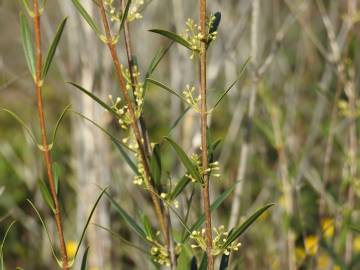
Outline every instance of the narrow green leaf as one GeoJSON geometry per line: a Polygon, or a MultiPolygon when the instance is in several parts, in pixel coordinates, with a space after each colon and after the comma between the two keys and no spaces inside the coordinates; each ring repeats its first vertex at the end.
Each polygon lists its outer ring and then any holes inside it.
{"type": "Polygon", "coordinates": [[[42,71],[42,80],[45,80],[46,77],[50,67],[57,48],[63,32],[64,28],[66,24],[67,18],[64,18],[58,28],[54,38],[49,48],[45,61],[42,71]]]}
{"type": "Polygon", "coordinates": [[[32,10],[29,5],[28,0],[21,0],[21,2],[24,8],[30,17],[33,17],[34,16],[34,12],[32,10]]]}
{"type": "Polygon", "coordinates": [[[164,84],[160,82],[150,78],[148,78],[147,81],[160,87],[165,90],[174,95],[184,102],[186,104],[188,104],[185,98],[177,93],[173,90],[164,84]]]}
{"type": "Polygon", "coordinates": [[[38,217],[46,233],[51,249],[52,254],[55,259],[57,262],[60,267],[61,265],[61,261],[56,255],[53,243],[47,226],[45,222],[41,216],[39,212],[33,203],[28,199],[27,200],[27,201],[33,209],[38,217]]]}
{"type": "Polygon", "coordinates": [[[83,270],[86,270],[87,266],[87,259],[88,255],[89,247],[87,247],[84,253],[81,264],[81,268],[79,269],[83,270]]]}
{"type": "Polygon", "coordinates": [[[122,16],[119,29],[119,31],[120,33],[123,28],[128,16],[128,14],[132,0],[128,0],[122,16]]]}
{"type": "Polygon", "coordinates": [[[58,195],[59,185],[59,166],[55,161],[52,166],[54,178],[55,186],[55,190],[57,195],[58,195]]]}
{"type": "Polygon", "coordinates": [[[149,256],[149,253],[145,250],[140,247],[135,245],[131,242],[127,240],[117,233],[107,228],[97,224],[93,224],[96,226],[104,230],[110,234],[117,237],[119,241],[120,241],[125,244],[136,249],[140,251],[148,256],[149,256]]]}
{"type": "Polygon", "coordinates": [[[154,57],[152,59],[149,65],[146,73],[143,87],[144,89],[143,97],[145,96],[147,89],[148,83],[147,79],[151,76],[156,69],[158,65],[163,58],[169,50],[173,43],[172,41],[166,48],[162,48],[158,50],[154,57]]]}
{"type": "Polygon", "coordinates": [[[52,136],[52,146],[56,145],[55,144],[56,137],[58,129],[59,128],[62,121],[67,112],[70,110],[71,106],[71,104],[70,104],[65,107],[65,108],[62,112],[55,126],[52,136]]]}
{"type": "Polygon", "coordinates": [[[186,114],[191,108],[190,106],[186,108],[178,117],[171,126],[168,132],[168,135],[172,132],[181,121],[186,114]]]}
{"type": "Polygon", "coordinates": [[[106,188],[104,189],[103,189],[92,208],[87,220],[87,221],[84,227],[79,241],[77,247],[74,257],[74,259],[76,258],[80,248],[82,242],[89,224],[93,215],[94,212],[97,206],[100,201],[100,200],[104,194],[105,193],[106,193],[107,188],[106,188]]]}
{"type": "Polygon", "coordinates": [[[119,119],[119,115],[107,104],[95,95],[89,91],[77,84],[72,82],[67,82],[90,97],[106,110],[114,115],[115,118],[119,119]]]}
{"type": "Polygon", "coordinates": [[[139,236],[146,241],[146,234],[142,228],[138,225],[132,217],[128,214],[126,212],[111,196],[110,194],[106,192],[105,194],[108,198],[115,209],[125,221],[129,226],[129,227],[133,229],[135,233],[139,234],[137,235],[139,236]]]}
{"type": "Polygon", "coordinates": [[[157,143],[154,147],[154,148],[150,161],[150,166],[151,170],[152,178],[156,187],[160,187],[161,183],[161,179],[162,169],[161,160],[160,145],[158,144],[157,143]]]}
{"type": "Polygon", "coordinates": [[[229,260],[229,256],[224,254],[223,254],[221,258],[221,260],[219,270],[226,270],[228,268],[229,260]]]}
{"type": "Polygon", "coordinates": [[[223,246],[225,248],[226,248],[233,242],[242,234],[246,231],[246,229],[252,225],[261,215],[263,213],[267,210],[272,206],[275,204],[269,204],[263,207],[258,210],[252,215],[242,224],[238,227],[233,229],[231,233],[229,235],[226,241],[223,246]]]}
{"type": "Polygon", "coordinates": [[[192,176],[195,179],[201,183],[203,182],[202,175],[201,177],[200,173],[192,161],[178,144],[176,144],[173,140],[168,137],[163,138],[168,141],[175,151],[185,167],[192,176]]]}
{"type": "Polygon", "coordinates": [[[46,202],[49,207],[53,212],[53,213],[57,212],[55,210],[55,206],[50,192],[47,186],[42,180],[38,180],[38,185],[41,192],[43,198],[45,202],[46,202]]]}
{"type": "Polygon", "coordinates": [[[188,177],[184,176],[177,182],[177,183],[175,187],[172,191],[170,195],[170,200],[173,200],[177,198],[177,196],[181,194],[181,193],[191,181],[188,177]]]}
{"type": "Polygon", "coordinates": [[[208,258],[206,253],[204,253],[201,263],[199,267],[199,270],[206,270],[208,265],[208,258]]]}
{"type": "Polygon", "coordinates": [[[152,227],[148,218],[145,214],[142,217],[143,224],[144,230],[146,234],[147,238],[154,239],[154,235],[152,227]]]}
{"type": "Polygon", "coordinates": [[[150,32],[156,33],[166,37],[175,42],[189,49],[190,50],[192,50],[191,44],[186,40],[184,38],[177,34],[166,30],[158,29],[151,29],[150,32]]]}
{"type": "Polygon", "coordinates": [[[0,108],[0,110],[1,110],[11,115],[24,129],[28,134],[35,145],[38,145],[37,141],[34,134],[33,134],[31,130],[19,116],[15,113],[9,110],[4,108],[0,108]]]}
{"type": "Polygon", "coordinates": [[[197,270],[198,269],[197,265],[197,261],[195,256],[193,256],[190,263],[190,269],[193,270],[197,270]]]}
{"type": "Polygon", "coordinates": [[[21,32],[22,42],[23,47],[27,64],[30,72],[33,78],[35,78],[35,62],[33,46],[29,25],[25,16],[26,15],[21,14],[20,17],[21,32]]]}
{"type": "Polygon", "coordinates": [[[128,165],[133,171],[136,175],[139,175],[138,169],[136,165],[131,159],[124,149],[123,148],[123,147],[118,141],[112,140],[118,150],[125,160],[128,165]]]}
{"type": "Polygon", "coordinates": [[[88,24],[93,30],[99,38],[100,38],[102,34],[96,25],[96,24],[89,14],[82,5],[79,1],[80,0],[71,0],[75,6],[78,11],[88,24]]]}
{"type": "MultiPolygon", "coordinates": [[[[235,188],[236,184],[240,183],[238,182],[237,182],[227,189],[221,194],[219,195],[215,201],[211,204],[210,208],[211,212],[212,212],[218,208],[233,191],[235,188]]],[[[191,232],[200,228],[205,221],[205,215],[203,214],[202,213],[195,223],[191,226],[190,231],[191,232]]],[[[189,236],[190,235],[189,232],[186,232],[183,237],[182,242],[185,242],[186,240],[189,236]]]]}
{"type": "Polygon", "coordinates": [[[10,223],[10,224],[7,228],[3,237],[0,247],[0,264],[1,268],[0,268],[1,270],[5,270],[4,265],[4,247],[7,236],[9,233],[11,229],[16,222],[15,220],[10,223]]]}
{"type": "Polygon", "coordinates": [[[219,98],[215,104],[212,108],[213,111],[217,106],[228,93],[235,85],[239,80],[242,76],[250,60],[250,58],[248,58],[245,62],[241,69],[240,73],[239,74],[233,83],[229,86],[227,90],[223,92],[223,93],[219,98]]]}
{"type": "Polygon", "coordinates": [[[78,112],[71,110],[69,111],[71,112],[90,122],[92,124],[96,126],[97,127],[109,137],[115,144],[119,144],[123,147],[124,147],[133,152],[135,151],[131,149],[119,140],[113,135],[105,129],[89,118],[82,114],[78,112]]]}

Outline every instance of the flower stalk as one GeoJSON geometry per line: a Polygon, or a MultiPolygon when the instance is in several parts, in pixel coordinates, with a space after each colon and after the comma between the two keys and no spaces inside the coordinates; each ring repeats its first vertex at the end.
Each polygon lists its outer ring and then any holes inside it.
{"type": "Polygon", "coordinates": [[[40,19],[39,4],[38,0],[34,0],[33,4],[34,10],[34,14],[33,19],[35,34],[35,89],[37,100],[37,108],[38,112],[39,122],[41,133],[41,139],[43,147],[44,160],[47,173],[50,190],[51,194],[54,204],[55,211],[54,212],[56,225],[60,246],[61,255],[62,261],[62,268],[65,270],[69,269],[68,264],[68,259],[66,247],[63,230],[61,212],[59,203],[56,192],[54,178],[52,168],[52,161],[51,154],[48,143],[46,132],[45,117],[43,108],[42,91],[42,63],[41,40],[40,19]]]}
{"type": "Polygon", "coordinates": [[[214,259],[212,253],[212,232],[211,215],[210,204],[209,185],[208,158],[207,135],[206,137],[207,129],[207,99],[206,95],[207,89],[206,77],[207,73],[206,69],[207,61],[207,56],[206,49],[207,51],[206,32],[206,0],[199,0],[199,8],[200,26],[200,30],[202,37],[200,48],[200,98],[201,136],[202,166],[204,173],[204,184],[202,187],[202,194],[203,206],[205,214],[205,225],[206,245],[206,249],[208,260],[208,270],[214,270],[214,259]]]}
{"type": "Polygon", "coordinates": [[[169,239],[167,224],[166,220],[164,216],[160,201],[157,195],[152,183],[150,170],[149,165],[147,159],[146,150],[144,146],[144,140],[143,140],[136,116],[133,105],[126,87],[126,80],[122,72],[119,58],[116,49],[116,43],[113,42],[113,36],[111,32],[107,16],[105,9],[103,0],[99,0],[100,15],[105,33],[106,39],[106,43],[110,52],[115,69],[116,76],[120,86],[120,89],[122,93],[128,108],[131,120],[131,126],[133,130],[137,144],[138,144],[141,162],[143,166],[144,172],[144,179],[146,187],[150,193],[151,199],[155,209],[155,212],[159,221],[161,231],[164,237],[166,243],[168,243],[169,239]]]}

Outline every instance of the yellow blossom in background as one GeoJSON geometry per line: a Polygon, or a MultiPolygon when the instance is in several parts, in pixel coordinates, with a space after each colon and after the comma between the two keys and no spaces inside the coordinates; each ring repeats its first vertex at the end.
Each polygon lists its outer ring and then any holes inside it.
{"type": "Polygon", "coordinates": [[[311,256],[313,256],[317,253],[319,245],[319,238],[315,235],[310,235],[305,238],[304,242],[306,253],[311,256]]]}
{"type": "Polygon", "coordinates": [[[341,270],[341,267],[337,265],[336,264],[333,268],[333,270],[341,270]]]}
{"type": "Polygon", "coordinates": [[[306,253],[303,247],[296,247],[295,250],[295,256],[297,265],[301,265],[305,259],[306,257],[306,253]]]}
{"type": "Polygon", "coordinates": [[[66,248],[67,254],[70,259],[74,258],[76,251],[77,247],[77,243],[75,241],[71,240],[66,243],[66,248]]]}
{"type": "Polygon", "coordinates": [[[97,267],[92,267],[88,270],[101,270],[97,267]]]}
{"type": "Polygon", "coordinates": [[[328,255],[326,254],[320,254],[317,258],[316,262],[317,268],[315,269],[321,270],[325,269],[324,270],[329,268],[330,263],[330,259],[328,255]]]}
{"type": "Polygon", "coordinates": [[[324,218],[323,220],[322,218],[321,224],[322,232],[325,238],[331,238],[334,234],[335,228],[334,223],[334,219],[330,218],[324,218]]]}
{"type": "Polygon", "coordinates": [[[360,253],[360,236],[356,236],[353,241],[353,248],[354,252],[359,253],[360,253]]]}

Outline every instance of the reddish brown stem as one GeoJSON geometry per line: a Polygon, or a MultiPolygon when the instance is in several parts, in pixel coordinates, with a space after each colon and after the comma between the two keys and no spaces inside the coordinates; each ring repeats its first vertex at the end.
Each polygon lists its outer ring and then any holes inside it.
{"type": "Polygon", "coordinates": [[[40,20],[39,7],[38,0],[34,0],[34,18],[35,40],[36,51],[35,52],[36,71],[35,78],[35,88],[37,100],[37,105],[39,121],[41,132],[41,136],[43,148],[44,159],[48,177],[48,181],[55,209],[55,219],[58,235],[60,246],[63,267],[64,270],[68,269],[68,259],[66,250],[66,246],[64,238],[62,223],[61,213],[55,187],[55,183],[52,170],[52,162],[51,155],[48,144],[47,139],[46,132],[45,119],[43,107],[42,94],[42,80],[41,76],[42,66],[41,38],[40,24],[40,20]]]}
{"type": "Polygon", "coordinates": [[[207,139],[207,99],[206,92],[207,94],[206,69],[207,60],[206,47],[206,0],[200,0],[200,28],[203,39],[201,43],[200,52],[200,86],[201,106],[200,110],[201,114],[201,136],[202,158],[202,167],[204,171],[204,184],[202,190],[202,197],[204,210],[205,214],[206,224],[206,242],[207,246],[208,266],[208,270],[214,270],[214,259],[212,253],[212,232],[211,215],[210,204],[209,185],[208,162],[207,139]]]}
{"type": "Polygon", "coordinates": [[[140,158],[144,168],[145,176],[144,178],[146,187],[149,190],[152,202],[154,206],[156,214],[159,220],[161,230],[165,240],[168,244],[169,241],[167,231],[167,224],[164,217],[159,198],[157,196],[151,180],[151,175],[148,162],[146,156],[146,151],[144,147],[143,141],[139,127],[137,123],[138,122],[134,111],[133,105],[127,90],[126,85],[126,81],[122,73],[119,59],[113,39],[107,18],[106,12],[104,6],[103,0],[99,0],[100,13],[104,28],[108,47],[112,58],[116,73],[117,78],[120,85],[120,89],[123,95],[128,108],[131,119],[131,124],[137,143],[139,147],[140,158]]]}

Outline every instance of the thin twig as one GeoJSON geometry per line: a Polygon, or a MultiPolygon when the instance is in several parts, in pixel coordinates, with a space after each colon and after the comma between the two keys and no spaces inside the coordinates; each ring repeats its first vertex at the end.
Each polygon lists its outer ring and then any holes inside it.
{"type": "Polygon", "coordinates": [[[105,9],[103,0],[99,0],[99,4],[100,14],[103,25],[105,32],[107,43],[112,59],[115,68],[115,72],[120,85],[120,89],[123,95],[128,108],[131,119],[131,125],[139,148],[139,152],[145,175],[144,179],[146,187],[150,192],[151,199],[153,204],[154,204],[155,212],[159,220],[161,230],[163,235],[166,242],[168,242],[167,227],[159,199],[155,195],[155,191],[151,179],[151,175],[149,165],[146,156],[146,150],[145,150],[140,130],[138,125],[137,120],[131,100],[126,87],[126,81],[122,73],[119,58],[116,49],[115,43],[114,43],[105,9]]]}
{"type": "Polygon", "coordinates": [[[200,88],[201,106],[200,110],[201,118],[201,142],[202,164],[202,168],[204,172],[204,184],[202,188],[202,194],[203,204],[205,215],[205,226],[206,240],[208,263],[208,270],[214,270],[214,259],[212,253],[212,235],[211,212],[210,207],[209,184],[208,164],[207,137],[207,98],[206,94],[207,90],[206,79],[207,72],[206,71],[207,60],[206,45],[206,0],[199,0],[199,4],[200,29],[203,39],[201,43],[200,52],[200,88]]]}
{"type": "Polygon", "coordinates": [[[55,208],[55,219],[58,235],[60,246],[62,261],[62,267],[64,270],[69,269],[68,264],[68,260],[63,232],[61,213],[55,187],[55,183],[52,170],[52,162],[51,155],[47,141],[46,129],[45,124],[45,119],[43,107],[42,94],[42,85],[43,83],[41,78],[42,64],[41,39],[40,22],[39,5],[38,0],[34,0],[34,17],[35,43],[36,48],[35,51],[36,70],[35,81],[35,88],[37,99],[37,105],[41,134],[45,164],[47,172],[50,189],[55,208]]]}

